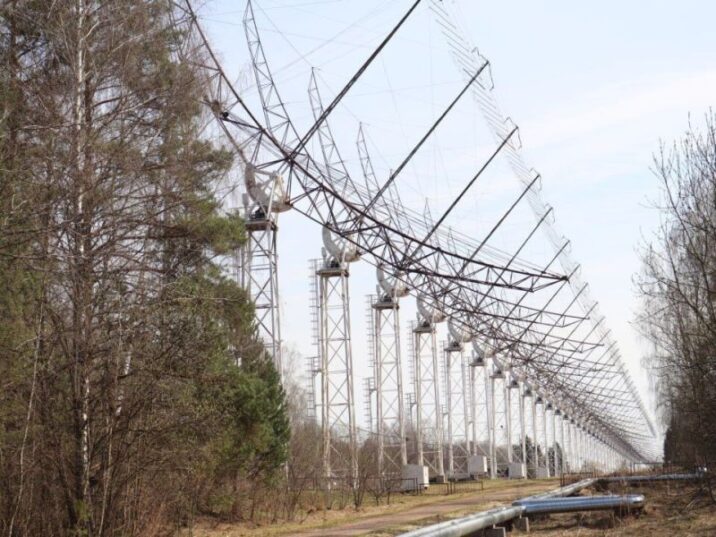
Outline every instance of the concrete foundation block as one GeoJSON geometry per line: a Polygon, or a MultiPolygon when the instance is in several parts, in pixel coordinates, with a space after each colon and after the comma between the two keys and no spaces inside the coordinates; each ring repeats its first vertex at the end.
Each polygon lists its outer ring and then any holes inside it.
{"type": "Polygon", "coordinates": [[[479,476],[486,475],[488,470],[487,463],[487,457],[480,455],[475,455],[468,458],[468,473],[472,476],[479,476]]]}
{"type": "Polygon", "coordinates": [[[485,530],[484,531],[484,537],[506,537],[506,528],[504,527],[495,527],[493,528],[489,528],[485,530]]]}
{"type": "Polygon", "coordinates": [[[402,489],[405,491],[410,491],[417,487],[418,488],[427,489],[429,485],[429,474],[428,467],[426,466],[414,464],[410,464],[402,466],[402,489]]]}
{"type": "Polygon", "coordinates": [[[536,470],[536,478],[541,479],[550,477],[549,472],[547,467],[537,467],[536,470]]]}
{"type": "Polygon", "coordinates": [[[521,517],[513,520],[513,528],[519,531],[524,532],[529,532],[530,530],[529,517],[521,517]]]}
{"type": "Polygon", "coordinates": [[[522,463],[509,463],[508,468],[508,477],[511,479],[526,479],[527,475],[526,465],[522,463]]]}

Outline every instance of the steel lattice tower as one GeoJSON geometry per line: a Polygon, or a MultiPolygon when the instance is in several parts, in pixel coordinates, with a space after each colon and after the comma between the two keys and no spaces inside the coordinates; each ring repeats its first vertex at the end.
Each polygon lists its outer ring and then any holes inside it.
{"type": "Polygon", "coordinates": [[[545,448],[545,453],[547,470],[550,477],[554,477],[554,468],[553,464],[554,460],[554,446],[555,442],[554,429],[554,409],[551,402],[546,402],[544,409],[545,448]]]}
{"type": "Polygon", "coordinates": [[[507,429],[506,435],[508,440],[507,451],[508,463],[521,462],[521,456],[519,461],[516,460],[514,445],[518,445],[521,452],[522,448],[522,440],[523,424],[522,420],[520,388],[519,382],[510,373],[505,380],[506,415],[507,429]]]}
{"type": "Polygon", "coordinates": [[[513,383],[515,382],[510,375],[509,369],[507,370],[505,376],[504,384],[505,410],[505,444],[507,462],[510,463],[514,461],[513,441],[515,430],[515,410],[514,399],[512,396],[512,392],[514,387],[513,383]]]}
{"type": "Polygon", "coordinates": [[[282,374],[281,345],[277,264],[277,251],[276,247],[278,226],[275,217],[267,216],[261,209],[249,214],[246,222],[247,240],[243,250],[242,277],[242,286],[246,289],[255,308],[255,316],[257,335],[259,339],[273,358],[274,365],[279,373],[282,374]]]}
{"type": "Polygon", "coordinates": [[[539,477],[541,466],[540,467],[541,461],[540,430],[540,409],[542,406],[542,400],[537,393],[533,391],[532,394],[532,427],[533,439],[532,459],[533,469],[535,477],[539,477]]]}
{"type": "Polygon", "coordinates": [[[555,417],[556,421],[559,425],[555,429],[555,443],[559,443],[559,449],[555,451],[557,455],[555,466],[556,471],[560,475],[564,473],[565,452],[564,441],[564,424],[563,415],[561,409],[557,408],[555,411],[555,417]]]}
{"type": "Polygon", "coordinates": [[[559,431],[557,428],[557,408],[551,404],[547,406],[552,412],[552,423],[550,429],[552,434],[551,438],[552,458],[551,473],[555,477],[559,475],[559,431]]]}
{"type": "Polygon", "coordinates": [[[486,457],[488,455],[481,444],[481,441],[487,440],[489,446],[490,431],[489,430],[490,425],[489,412],[489,382],[488,371],[483,357],[481,351],[475,348],[470,363],[470,412],[471,438],[472,442],[471,451],[472,456],[480,455],[486,457]]]}
{"type": "Polygon", "coordinates": [[[525,458],[525,462],[527,465],[527,471],[530,472],[530,468],[536,477],[536,470],[538,465],[536,444],[537,440],[537,425],[536,402],[536,395],[529,386],[525,386],[523,394],[523,398],[525,410],[525,424],[526,434],[530,439],[531,445],[531,449],[526,449],[525,458]]]}
{"type": "Polygon", "coordinates": [[[317,270],[318,284],[320,391],[322,438],[322,474],[329,489],[337,480],[344,479],[354,488],[358,472],[357,463],[357,435],[355,417],[354,395],[348,283],[349,272],[347,263],[339,261],[324,252],[323,262],[317,270]]]}
{"type": "Polygon", "coordinates": [[[561,410],[561,438],[562,452],[561,467],[563,472],[570,472],[571,470],[570,466],[571,464],[569,446],[569,417],[561,410]]]}
{"type": "Polygon", "coordinates": [[[572,448],[571,435],[571,420],[567,414],[563,414],[563,418],[562,422],[563,426],[564,459],[564,467],[566,472],[572,472],[574,469],[572,448]]]}
{"type": "Polygon", "coordinates": [[[527,452],[527,444],[526,440],[527,436],[527,423],[526,400],[526,389],[524,386],[524,382],[520,382],[517,391],[518,395],[520,438],[520,450],[521,454],[520,461],[524,466],[525,474],[526,478],[528,453],[527,452]]]}
{"type": "Polygon", "coordinates": [[[378,472],[381,477],[400,475],[402,466],[407,465],[407,450],[405,434],[405,407],[403,399],[402,370],[400,342],[399,298],[408,292],[403,286],[388,283],[380,266],[378,272],[379,287],[378,296],[371,304],[371,329],[373,340],[373,363],[376,399],[376,430],[378,446],[378,472]]]}
{"type": "Polygon", "coordinates": [[[418,297],[419,321],[412,326],[413,348],[413,378],[416,407],[416,416],[415,427],[417,454],[417,464],[428,466],[430,474],[439,481],[443,481],[445,476],[443,456],[443,429],[442,410],[440,394],[440,377],[438,365],[436,342],[436,323],[444,319],[439,314],[427,312],[425,307],[420,305],[422,300],[418,297]]]}
{"type": "Polygon", "coordinates": [[[548,445],[547,414],[547,404],[541,396],[538,396],[535,402],[536,423],[535,440],[535,448],[537,467],[537,477],[549,477],[548,445]]]}
{"type": "Polygon", "coordinates": [[[469,373],[465,362],[464,349],[462,342],[454,340],[444,347],[445,371],[445,388],[447,410],[448,477],[452,479],[459,478],[464,478],[468,476],[468,459],[470,455],[470,446],[469,431],[470,421],[468,379],[469,373]]]}
{"type": "Polygon", "coordinates": [[[572,414],[569,421],[570,437],[570,443],[571,459],[570,463],[572,467],[572,471],[578,472],[582,470],[582,459],[580,451],[579,438],[579,425],[574,413],[572,414]]]}
{"type": "Polygon", "coordinates": [[[490,388],[492,432],[491,436],[490,473],[493,478],[497,477],[498,471],[498,460],[502,458],[502,465],[511,462],[510,425],[510,415],[508,403],[508,383],[505,372],[498,362],[493,358],[494,367],[490,377],[490,388]]]}
{"type": "Polygon", "coordinates": [[[495,396],[494,367],[491,365],[486,366],[486,394],[488,417],[488,452],[489,474],[492,479],[496,478],[497,474],[496,459],[496,410],[495,406],[496,400],[495,396]]]}

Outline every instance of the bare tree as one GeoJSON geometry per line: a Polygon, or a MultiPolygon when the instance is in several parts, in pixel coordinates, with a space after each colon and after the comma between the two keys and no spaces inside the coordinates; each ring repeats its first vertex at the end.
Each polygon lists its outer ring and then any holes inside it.
{"type": "Polygon", "coordinates": [[[643,360],[654,376],[656,393],[667,430],[665,449],[665,459],[682,464],[708,464],[716,459],[716,118],[710,113],[702,129],[691,127],[681,141],[671,147],[664,147],[655,159],[655,172],[661,186],[662,196],[657,206],[661,213],[661,224],[655,236],[642,250],[643,268],[637,282],[643,301],[643,310],[638,320],[642,332],[652,343],[654,352],[643,360]]]}
{"type": "Polygon", "coordinates": [[[217,260],[241,246],[246,234],[238,216],[223,214],[215,191],[232,165],[231,154],[202,134],[206,119],[202,101],[206,82],[196,65],[202,60],[176,25],[179,14],[169,0],[59,0],[52,2],[18,0],[0,4],[0,208],[0,286],[4,308],[0,308],[0,392],[0,530],[7,535],[150,535],[187,521],[193,511],[217,509],[212,501],[241,480],[269,480],[285,461],[288,426],[279,378],[253,334],[253,307],[244,292],[222,276],[217,260]]]}

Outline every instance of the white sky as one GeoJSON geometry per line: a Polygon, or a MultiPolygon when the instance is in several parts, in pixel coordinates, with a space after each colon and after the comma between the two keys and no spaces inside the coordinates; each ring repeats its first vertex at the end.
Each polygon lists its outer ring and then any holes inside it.
{"type": "MultiPolygon", "coordinates": [[[[646,349],[631,324],[638,306],[632,277],[640,269],[636,245],[654,230],[659,216],[648,204],[659,195],[649,166],[661,140],[671,142],[685,131],[690,114],[698,122],[716,97],[716,31],[716,3],[703,0],[645,1],[604,0],[600,2],[455,0],[466,32],[492,64],[497,98],[503,111],[519,125],[525,158],[542,174],[544,199],[554,206],[559,227],[572,240],[574,257],[583,265],[583,275],[599,302],[643,397],[649,401],[648,379],[638,363],[646,349]]],[[[353,145],[358,118],[365,122],[375,163],[383,173],[396,166],[421,133],[460,89],[460,78],[445,51],[443,40],[427,11],[428,0],[419,9],[330,120],[340,147],[353,145]]],[[[255,0],[258,23],[269,62],[296,122],[304,129],[311,113],[306,94],[310,66],[318,67],[323,100],[329,100],[412,2],[408,0],[255,0]]],[[[428,197],[435,217],[469,175],[490,141],[477,108],[467,98],[453,119],[409,169],[410,178],[400,185],[406,204],[421,212],[428,197]]],[[[310,342],[308,294],[308,259],[320,256],[320,231],[295,214],[281,215],[279,246],[284,341],[307,356],[315,352],[310,342]]],[[[252,94],[248,57],[241,21],[245,0],[215,0],[202,9],[203,21],[228,71],[252,94]]],[[[453,226],[469,234],[484,229],[500,196],[510,196],[517,180],[500,168],[471,196],[453,226]]],[[[351,291],[356,386],[362,389],[362,378],[368,375],[365,336],[365,295],[375,289],[374,269],[363,262],[352,266],[351,291]]],[[[411,298],[401,310],[404,333],[415,314],[411,298]]],[[[526,231],[527,218],[516,215],[510,232],[526,231]]],[[[356,410],[362,416],[362,390],[356,410]]]]}

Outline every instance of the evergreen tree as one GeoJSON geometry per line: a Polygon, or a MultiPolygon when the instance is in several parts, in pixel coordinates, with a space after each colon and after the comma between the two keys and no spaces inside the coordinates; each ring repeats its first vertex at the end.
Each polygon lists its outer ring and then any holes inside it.
{"type": "Polygon", "coordinates": [[[166,0],[58,0],[51,3],[17,0],[0,6],[0,160],[1,188],[0,243],[0,342],[3,385],[0,427],[0,528],[6,534],[63,535],[146,535],[184,521],[196,509],[217,510],[216,491],[226,491],[235,506],[237,482],[274,479],[287,455],[288,427],[284,398],[277,373],[254,336],[253,308],[245,293],[221,274],[220,261],[242,244],[246,237],[240,217],[222,212],[216,190],[232,165],[231,154],[202,136],[204,80],[192,61],[185,37],[177,28],[172,3],[166,0]]]}

